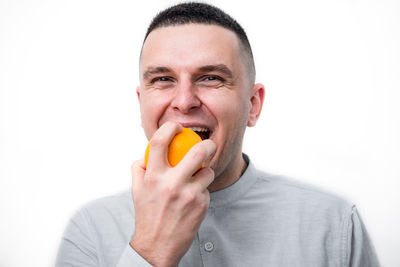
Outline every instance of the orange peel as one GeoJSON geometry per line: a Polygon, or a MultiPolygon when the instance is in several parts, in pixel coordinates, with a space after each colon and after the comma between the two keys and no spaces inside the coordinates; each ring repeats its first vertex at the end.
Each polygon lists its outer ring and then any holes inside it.
{"type": "MultiPolygon", "coordinates": [[[[197,133],[192,130],[188,128],[182,128],[182,131],[176,135],[171,142],[168,148],[168,161],[171,167],[175,167],[183,158],[190,149],[196,144],[202,141],[201,137],[197,133]]],[[[147,169],[148,159],[149,155],[151,140],[150,140],[147,146],[145,153],[145,165],[147,169]]]]}

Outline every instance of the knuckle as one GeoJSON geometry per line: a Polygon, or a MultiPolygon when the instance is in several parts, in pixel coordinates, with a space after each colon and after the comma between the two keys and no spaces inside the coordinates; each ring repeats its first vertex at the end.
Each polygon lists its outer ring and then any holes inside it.
{"type": "Polygon", "coordinates": [[[196,192],[193,190],[186,190],[183,196],[184,200],[185,203],[187,204],[191,204],[197,202],[198,197],[197,196],[197,192],[196,192]]]}
{"type": "Polygon", "coordinates": [[[205,175],[208,177],[214,177],[215,175],[215,173],[213,169],[209,167],[208,167],[203,171],[205,171],[205,175]]]}
{"type": "Polygon", "coordinates": [[[162,125],[160,129],[155,132],[151,139],[150,147],[154,148],[155,147],[160,147],[165,146],[169,138],[169,135],[173,132],[179,132],[181,127],[178,123],[169,121],[162,125]]]}
{"type": "Polygon", "coordinates": [[[166,124],[166,126],[174,130],[179,130],[181,126],[176,122],[172,121],[168,121],[166,124]]]}
{"type": "Polygon", "coordinates": [[[180,124],[179,124],[176,122],[170,121],[165,122],[161,127],[162,128],[163,128],[162,132],[171,132],[169,131],[179,132],[180,128],[181,128],[180,124]]]}
{"type": "Polygon", "coordinates": [[[200,173],[199,174],[199,179],[205,180],[203,181],[205,182],[211,183],[213,182],[215,178],[215,174],[213,170],[209,167],[204,167],[206,168],[202,168],[200,173]]]}
{"type": "Polygon", "coordinates": [[[204,201],[200,203],[199,202],[198,206],[200,210],[204,212],[208,209],[209,203],[205,201],[204,201]]]}
{"type": "Polygon", "coordinates": [[[207,209],[210,203],[210,195],[208,190],[206,190],[206,191],[203,195],[203,199],[202,203],[203,203],[206,209],[207,209]]]}
{"type": "Polygon", "coordinates": [[[208,209],[209,205],[210,202],[209,197],[204,197],[204,196],[200,198],[199,197],[200,201],[196,204],[196,206],[200,214],[202,214],[206,213],[207,209],[208,209]]]}
{"type": "Polygon", "coordinates": [[[178,187],[174,185],[171,185],[164,187],[161,192],[164,198],[170,200],[174,200],[179,198],[180,192],[178,187]]]}
{"type": "Polygon", "coordinates": [[[151,138],[150,147],[153,148],[158,148],[163,146],[165,142],[165,140],[160,134],[156,134],[151,138]]]}
{"type": "Polygon", "coordinates": [[[158,185],[158,181],[159,181],[158,177],[154,174],[150,172],[146,174],[145,181],[147,186],[151,188],[156,188],[158,185]]]}
{"type": "Polygon", "coordinates": [[[207,156],[207,152],[205,148],[201,146],[197,145],[196,144],[193,148],[192,146],[193,153],[195,158],[201,160],[205,159],[207,156]]]}

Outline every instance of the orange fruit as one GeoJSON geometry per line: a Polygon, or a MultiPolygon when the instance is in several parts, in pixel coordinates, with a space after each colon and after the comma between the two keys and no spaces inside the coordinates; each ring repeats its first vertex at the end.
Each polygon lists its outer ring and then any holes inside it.
{"type": "MultiPolygon", "coordinates": [[[[182,128],[182,131],[176,135],[171,142],[168,149],[168,158],[169,164],[173,167],[177,165],[183,158],[190,149],[196,144],[202,141],[201,137],[196,133],[192,130],[188,128],[182,128]]],[[[150,140],[147,146],[145,153],[145,166],[147,167],[150,146],[151,140],[150,140]]]]}

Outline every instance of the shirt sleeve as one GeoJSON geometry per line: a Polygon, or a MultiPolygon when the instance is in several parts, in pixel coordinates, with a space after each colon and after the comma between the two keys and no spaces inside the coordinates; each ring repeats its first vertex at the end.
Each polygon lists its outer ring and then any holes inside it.
{"type": "Polygon", "coordinates": [[[356,267],[379,267],[380,265],[373,246],[365,227],[357,210],[355,206],[352,206],[351,214],[345,226],[346,227],[345,234],[345,243],[344,248],[345,262],[343,266],[356,267]]]}
{"type": "MultiPolygon", "coordinates": [[[[89,219],[83,210],[80,211],[71,218],[63,235],[56,259],[55,267],[96,267],[105,266],[101,256],[97,245],[98,241],[91,225],[89,219]]],[[[148,267],[152,266],[135,251],[128,243],[122,252],[121,256],[117,261],[116,267],[148,267]]]]}
{"type": "Polygon", "coordinates": [[[152,265],[150,264],[145,260],[128,244],[125,249],[116,267],[130,267],[134,266],[141,267],[151,267],[152,265]]]}
{"type": "Polygon", "coordinates": [[[84,267],[99,266],[98,261],[98,257],[96,251],[95,242],[91,233],[90,225],[87,220],[83,211],[79,211],[72,217],[67,226],[64,232],[58,252],[55,267],[84,267]]]}

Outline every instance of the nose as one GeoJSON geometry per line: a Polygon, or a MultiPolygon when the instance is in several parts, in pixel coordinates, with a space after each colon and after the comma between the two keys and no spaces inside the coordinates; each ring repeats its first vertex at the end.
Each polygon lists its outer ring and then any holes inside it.
{"type": "Polygon", "coordinates": [[[181,81],[177,86],[175,89],[175,94],[173,100],[172,99],[171,105],[173,109],[182,113],[185,114],[192,112],[196,110],[201,106],[201,102],[199,98],[198,97],[196,88],[191,82],[187,81],[181,81]]]}

